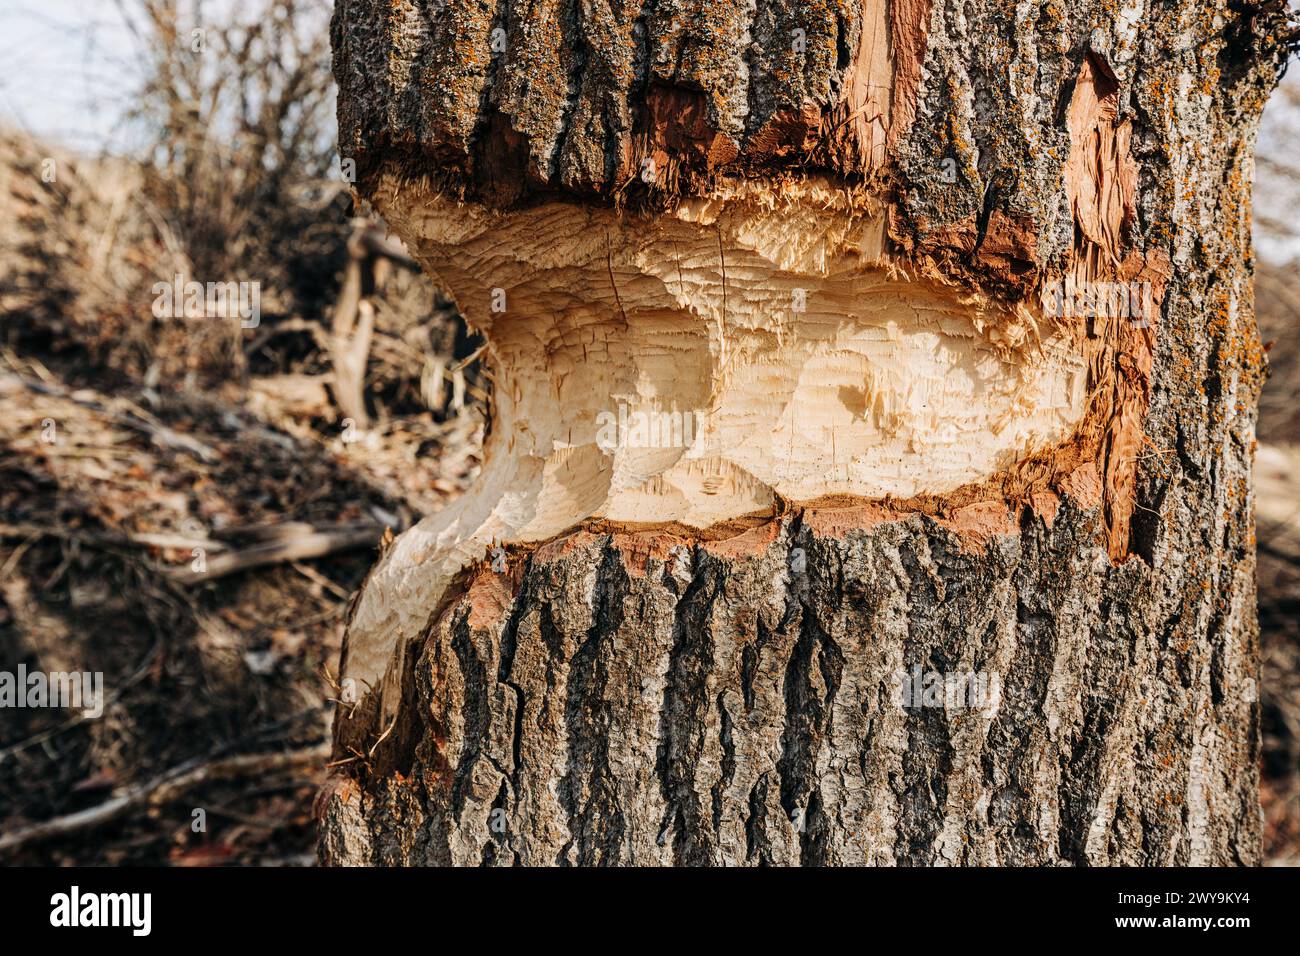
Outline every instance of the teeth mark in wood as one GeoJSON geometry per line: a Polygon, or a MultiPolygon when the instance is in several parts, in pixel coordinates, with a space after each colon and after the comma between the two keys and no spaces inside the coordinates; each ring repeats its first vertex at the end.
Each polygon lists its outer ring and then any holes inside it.
{"type": "Polygon", "coordinates": [[[983,480],[1067,439],[1087,409],[1088,363],[1075,329],[934,280],[908,278],[885,253],[882,215],[875,204],[816,178],[774,186],[732,182],[653,221],[577,203],[551,203],[508,213],[468,206],[385,179],[374,194],[379,208],[487,338],[495,381],[493,421],[478,488],[403,536],[364,589],[349,631],[347,675],[373,685],[387,668],[395,640],[414,636],[425,621],[400,621],[405,607],[429,608],[454,574],[481,557],[491,542],[541,542],[590,519],[699,528],[828,497],[864,500],[939,495],[983,480]],[[413,602],[397,596],[418,590],[427,596],[413,602]]]}

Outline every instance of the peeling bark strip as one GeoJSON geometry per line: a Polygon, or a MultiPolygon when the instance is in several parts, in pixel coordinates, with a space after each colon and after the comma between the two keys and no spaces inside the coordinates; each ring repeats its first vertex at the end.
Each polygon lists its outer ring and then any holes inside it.
{"type": "MultiPolygon", "coordinates": [[[[1137,213],[1138,168],[1132,153],[1132,120],[1118,118],[1119,83],[1099,56],[1089,53],[1082,65],[1069,108],[1070,152],[1064,175],[1075,224],[1073,275],[1076,285],[1135,280],[1153,287],[1152,303],[1162,301],[1168,270],[1163,253],[1153,250],[1149,259],[1129,243],[1137,213]]],[[[1142,441],[1142,421],[1149,399],[1155,319],[1154,312],[1139,322],[1106,316],[1090,331],[1099,342],[1094,363],[1094,382],[1099,403],[1106,410],[1100,452],[1104,482],[1104,503],[1109,555],[1118,560],[1130,554],[1129,528],[1135,504],[1135,482],[1142,441]]]]}
{"type": "Polygon", "coordinates": [[[648,3],[339,0],[333,25],[343,155],[358,161],[359,186],[485,334],[495,377],[493,420],[478,489],[400,537],[372,573],[350,612],[341,673],[360,696],[336,720],[336,775],[320,799],[322,859],[330,863],[1250,864],[1259,858],[1251,473],[1255,405],[1265,366],[1252,315],[1248,197],[1256,122],[1286,54],[1284,5],[1049,3],[1039,6],[931,0],[658,0],[648,3]],[[974,704],[960,690],[998,688],[974,704]]]}

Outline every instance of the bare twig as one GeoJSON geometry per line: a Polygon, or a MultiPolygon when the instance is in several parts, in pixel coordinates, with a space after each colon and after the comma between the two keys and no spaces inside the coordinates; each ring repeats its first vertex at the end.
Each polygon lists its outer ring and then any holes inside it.
{"type": "Polygon", "coordinates": [[[15,850],[35,842],[76,833],[111,822],[143,806],[162,804],[201,784],[215,780],[264,775],[273,772],[310,767],[325,759],[329,751],[328,745],[321,744],[308,748],[286,752],[255,754],[241,754],[218,758],[194,758],[143,782],[121,788],[108,800],[96,806],[0,834],[0,852],[15,850]]]}
{"type": "Polygon", "coordinates": [[[169,577],[178,584],[190,585],[258,567],[274,564],[321,557],[341,551],[376,546],[384,529],[376,523],[364,523],[325,530],[310,528],[290,537],[257,544],[241,550],[224,552],[208,560],[204,571],[185,570],[168,572],[169,577]]]}

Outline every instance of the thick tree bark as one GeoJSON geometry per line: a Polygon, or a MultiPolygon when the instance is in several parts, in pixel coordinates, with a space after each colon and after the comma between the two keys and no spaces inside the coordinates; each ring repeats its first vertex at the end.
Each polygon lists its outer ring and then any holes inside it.
{"type": "Polygon", "coordinates": [[[1252,474],[1256,397],[1266,368],[1252,313],[1249,213],[1255,124],[1286,54],[1282,3],[997,4],[989,0],[529,2],[338,0],[333,28],[343,156],[357,162],[358,186],[487,336],[496,389],[482,481],[466,499],[402,536],[383,556],[349,614],[334,774],[320,800],[322,861],[343,864],[1253,864],[1260,854],[1252,474]],[[698,430],[674,441],[631,441],[618,414],[674,414],[698,430]],[[1097,292],[1134,290],[1128,310],[1060,292],[1097,292]]]}

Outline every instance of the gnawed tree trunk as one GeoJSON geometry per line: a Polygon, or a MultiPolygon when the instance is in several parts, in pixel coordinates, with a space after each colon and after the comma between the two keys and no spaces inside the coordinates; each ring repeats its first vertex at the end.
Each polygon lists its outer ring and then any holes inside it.
{"type": "Polygon", "coordinates": [[[1255,400],[1266,367],[1251,309],[1249,208],[1255,123],[1286,53],[1282,4],[933,2],[917,0],[575,2],[339,0],[333,22],[343,155],[357,163],[359,187],[486,335],[495,388],[483,475],[475,491],[388,547],[349,614],[334,776],[320,799],[322,860],[333,863],[1231,864],[1259,859],[1252,473],[1255,400]]]}

